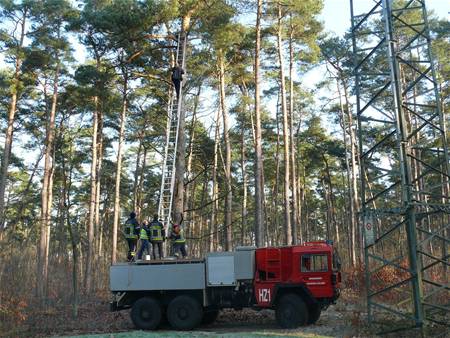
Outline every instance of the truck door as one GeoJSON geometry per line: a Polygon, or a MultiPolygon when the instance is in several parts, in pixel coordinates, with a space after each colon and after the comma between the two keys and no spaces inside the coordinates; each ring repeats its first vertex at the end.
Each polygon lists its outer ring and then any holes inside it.
{"type": "Polygon", "coordinates": [[[300,266],[299,268],[304,282],[307,287],[316,298],[332,296],[331,279],[331,272],[329,255],[326,251],[322,253],[303,253],[300,257],[300,266]]]}

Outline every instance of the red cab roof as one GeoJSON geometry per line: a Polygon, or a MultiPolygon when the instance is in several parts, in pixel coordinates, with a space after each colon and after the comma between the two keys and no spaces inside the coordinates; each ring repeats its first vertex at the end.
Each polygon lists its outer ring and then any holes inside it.
{"type": "Polygon", "coordinates": [[[300,244],[291,246],[269,247],[265,247],[259,248],[256,250],[261,251],[268,249],[272,250],[275,249],[289,250],[290,249],[295,252],[319,252],[328,251],[332,252],[333,248],[332,243],[331,241],[310,241],[312,242],[307,242],[300,244]]]}

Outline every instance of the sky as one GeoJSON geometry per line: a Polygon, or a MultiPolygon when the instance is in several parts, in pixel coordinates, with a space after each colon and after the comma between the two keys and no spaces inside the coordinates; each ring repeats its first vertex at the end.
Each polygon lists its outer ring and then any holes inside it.
{"type": "MultiPolygon", "coordinates": [[[[342,35],[350,26],[350,0],[324,0],[324,8],[319,18],[324,22],[325,30],[335,33],[337,35],[342,35]]],[[[450,0],[425,0],[428,12],[432,10],[440,17],[450,19],[450,0]]],[[[374,0],[353,0],[355,8],[358,12],[354,14],[359,14],[364,11],[370,10],[375,4],[374,0]]]]}
{"type": "MultiPolygon", "coordinates": [[[[319,17],[323,23],[326,31],[336,35],[342,35],[350,28],[350,0],[324,0],[324,7],[322,12],[319,17]]],[[[426,3],[428,11],[434,11],[439,17],[450,19],[450,0],[426,0],[426,3]]],[[[360,13],[368,10],[374,5],[374,0],[353,0],[356,10],[360,13]]],[[[86,56],[85,52],[79,48],[75,47],[78,44],[75,38],[72,39],[75,49],[74,53],[77,60],[81,62],[85,60],[86,56]]],[[[0,52],[0,66],[3,66],[3,56],[0,52]]]]}
{"type": "MultiPolygon", "coordinates": [[[[351,25],[350,10],[350,0],[324,0],[324,7],[321,14],[320,13],[319,18],[323,23],[325,32],[329,34],[340,36],[344,35],[349,30],[351,25]]],[[[304,74],[300,80],[303,86],[311,89],[315,89],[316,85],[327,77],[325,66],[319,66],[304,74]]],[[[428,13],[433,12],[443,19],[450,20],[450,0],[426,0],[425,2],[428,13]]],[[[375,0],[353,0],[355,15],[366,13],[372,9],[375,4],[375,0]]],[[[325,118],[324,122],[329,128],[333,128],[333,121],[327,121],[325,118]]],[[[320,99],[320,95],[325,93],[323,89],[316,97],[316,102],[320,99]]]]}
{"type": "MultiPolygon", "coordinates": [[[[325,30],[336,35],[343,35],[350,26],[350,0],[324,0],[324,7],[320,17],[324,25],[325,30]]],[[[450,0],[426,0],[426,4],[428,11],[434,11],[439,17],[450,19],[450,0]]],[[[372,7],[374,3],[374,0],[353,0],[357,10],[366,11],[372,7]]],[[[75,49],[75,56],[81,63],[85,58],[85,52],[79,49],[75,49]]],[[[0,67],[3,63],[3,56],[0,52],[0,67]]],[[[75,43],[74,38],[72,41],[75,43]]]]}

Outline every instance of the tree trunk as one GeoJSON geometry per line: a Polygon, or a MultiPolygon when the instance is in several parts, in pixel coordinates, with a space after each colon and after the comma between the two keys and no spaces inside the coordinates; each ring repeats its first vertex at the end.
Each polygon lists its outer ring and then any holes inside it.
{"type": "Polygon", "coordinates": [[[241,245],[244,246],[245,244],[245,233],[247,226],[247,197],[248,193],[247,188],[247,182],[246,159],[245,136],[245,129],[243,124],[241,127],[241,169],[243,190],[242,205],[242,211],[241,218],[242,216],[241,229],[241,245]]]}
{"type": "Polygon", "coordinates": [[[345,111],[342,99],[341,91],[338,78],[336,83],[339,99],[340,108],[341,112],[341,117],[343,133],[343,138],[345,150],[345,158],[347,170],[347,176],[349,199],[349,219],[350,223],[349,242],[349,249],[351,265],[355,267],[356,261],[354,230],[356,229],[356,221],[354,209],[354,201],[353,184],[351,176],[350,156],[354,156],[351,153],[349,157],[348,147],[347,132],[348,134],[351,127],[351,125],[347,125],[348,117],[345,111]]]}
{"type": "Polygon", "coordinates": [[[271,222],[274,227],[272,232],[275,236],[269,243],[269,245],[279,245],[280,233],[279,234],[280,226],[280,219],[278,216],[280,181],[280,131],[279,110],[279,106],[280,94],[278,90],[278,95],[276,113],[276,128],[277,132],[276,147],[276,166],[275,179],[273,191],[273,197],[274,210],[272,216],[273,221],[271,222]]]}
{"type": "Polygon", "coordinates": [[[352,248],[352,266],[356,266],[356,234],[358,222],[357,214],[359,210],[358,190],[357,185],[358,187],[357,168],[356,159],[358,156],[356,146],[356,139],[353,127],[353,118],[351,112],[349,108],[350,103],[349,103],[347,86],[344,81],[343,85],[345,104],[345,109],[347,117],[350,143],[351,159],[351,182],[352,180],[351,189],[352,199],[354,204],[352,217],[353,219],[351,223],[351,240],[353,245],[352,248]]]}
{"type": "MultiPolygon", "coordinates": [[[[184,197],[185,189],[184,185],[185,165],[185,112],[183,98],[184,97],[182,89],[184,85],[184,82],[181,86],[179,98],[181,106],[180,113],[178,117],[179,121],[179,128],[176,154],[175,175],[175,193],[173,205],[173,218],[175,223],[180,223],[184,209],[184,197]]],[[[185,52],[187,45],[187,31],[191,17],[188,15],[183,18],[183,30],[182,32],[184,44],[183,49],[185,52]]],[[[185,59],[183,57],[183,63],[182,67],[186,73],[185,59]]]]}
{"type": "Polygon", "coordinates": [[[94,230],[96,226],[95,223],[96,201],[97,185],[97,153],[98,149],[97,147],[98,125],[98,96],[94,96],[94,101],[93,123],[92,130],[92,157],[90,179],[91,179],[90,200],[89,212],[88,235],[88,250],[86,260],[85,289],[88,294],[92,291],[92,269],[94,253],[94,230]]]}
{"type": "MultiPolygon", "coordinates": [[[[185,210],[193,210],[187,214],[187,220],[186,225],[189,226],[185,228],[185,233],[187,237],[193,238],[198,237],[199,228],[199,224],[195,222],[195,212],[193,204],[194,204],[193,199],[191,196],[195,196],[195,192],[197,188],[197,181],[199,180],[194,180],[186,189],[186,206],[185,210]]],[[[193,245],[197,246],[199,242],[195,242],[192,246],[192,254],[196,252],[193,245]]]]}
{"type": "Polygon", "coordinates": [[[5,224],[4,212],[5,206],[4,199],[8,174],[8,170],[12,146],[14,123],[17,106],[20,76],[20,71],[22,63],[22,59],[19,56],[19,51],[23,46],[25,34],[26,19],[28,11],[25,7],[20,23],[20,28],[21,30],[15,64],[15,68],[13,80],[13,84],[11,87],[11,101],[8,116],[8,122],[5,137],[5,142],[1,166],[0,185],[0,231],[4,228],[5,224]]]}
{"type": "Polygon", "coordinates": [[[95,224],[97,228],[97,232],[99,233],[98,240],[98,257],[102,257],[102,237],[103,231],[102,227],[105,222],[100,222],[100,209],[101,187],[101,175],[102,171],[103,149],[103,116],[102,109],[98,109],[98,125],[97,148],[97,156],[96,191],[95,198],[96,196],[95,205],[95,224]]]}
{"type": "MultiPolygon", "coordinates": [[[[192,175],[192,167],[194,155],[195,133],[195,128],[197,121],[197,109],[199,104],[199,100],[201,92],[201,83],[198,87],[196,95],[195,95],[193,111],[192,110],[191,133],[189,139],[187,168],[186,169],[188,182],[191,183],[192,175]]],[[[194,184],[189,184],[186,190],[186,209],[190,210],[194,208],[195,190],[195,184],[194,184]],[[192,185],[194,186],[191,188],[192,185]]],[[[188,218],[193,220],[193,217],[188,218]]],[[[192,216],[193,216],[194,212],[192,212],[192,216]]]]}
{"type": "Polygon", "coordinates": [[[187,172],[188,180],[192,179],[191,178],[192,170],[192,166],[194,154],[193,153],[195,141],[195,128],[197,121],[197,110],[198,108],[202,85],[200,84],[197,89],[197,93],[195,94],[194,105],[192,113],[191,131],[191,135],[189,139],[189,148],[187,168],[187,172]]]}
{"type": "Polygon", "coordinates": [[[293,211],[292,224],[292,228],[293,244],[297,244],[297,236],[301,243],[302,242],[299,220],[298,198],[297,191],[296,159],[296,143],[294,139],[294,82],[293,78],[294,68],[294,61],[293,38],[292,34],[293,31],[291,27],[291,31],[289,43],[289,82],[290,80],[289,98],[290,110],[289,108],[290,118],[290,149],[291,165],[292,187],[292,205],[293,211]],[[298,229],[299,237],[297,233],[297,228],[298,229]]]}
{"type": "Polygon", "coordinates": [[[339,230],[336,217],[336,209],[335,204],[336,206],[335,199],[335,195],[333,187],[331,174],[328,161],[324,153],[322,156],[324,161],[326,173],[326,177],[328,186],[330,205],[329,211],[330,213],[330,219],[334,229],[336,237],[335,240],[337,248],[339,249],[340,241],[339,230]]]}
{"type": "Polygon", "coordinates": [[[217,250],[218,238],[218,229],[216,219],[216,215],[218,208],[218,186],[217,177],[218,155],[219,140],[220,120],[220,109],[218,109],[216,115],[215,127],[214,148],[214,164],[212,170],[212,208],[210,222],[210,230],[211,234],[210,241],[210,251],[214,251],[217,250]]]}
{"type": "Polygon", "coordinates": [[[53,145],[55,133],[55,121],[58,93],[58,85],[60,64],[58,59],[56,67],[53,86],[52,103],[47,125],[44,156],[44,171],[42,188],[41,193],[41,203],[40,240],[38,266],[37,291],[38,297],[43,300],[46,296],[47,293],[46,286],[48,282],[48,253],[50,233],[50,223],[52,200],[52,195],[51,190],[53,185],[52,180],[53,168],[54,164],[53,153],[54,148],[53,145]]]}
{"type": "Polygon", "coordinates": [[[71,202],[70,200],[72,180],[72,141],[69,147],[68,161],[69,163],[69,168],[67,171],[66,164],[64,154],[61,154],[63,179],[62,178],[63,190],[62,194],[64,203],[63,204],[64,208],[63,208],[67,225],[72,251],[72,287],[73,291],[72,298],[72,316],[77,319],[78,313],[79,294],[78,287],[78,264],[79,259],[78,254],[78,234],[74,231],[71,220],[70,215],[71,202]]]}
{"type": "Polygon", "coordinates": [[[306,175],[305,170],[303,167],[302,174],[301,180],[302,178],[302,184],[304,188],[301,195],[301,198],[304,202],[304,208],[303,206],[304,211],[305,237],[305,242],[309,241],[311,240],[310,231],[309,221],[310,215],[308,204],[308,201],[305,196],[306,194],[305,189],[306,191],[306,185],[305,183],[306,179],[306,175]]]}
{"type": "Polygon", "coordinates": [[[219,69],[220,91],[220,101],[222,113],[223,121],[223,128],[225,148],[225,174],[227,190],[226,194],[225,203],[225,214],[224,223],[226,230],[226,238],[225,247],[226,251],[232,251],[232,204],[231,159],[231,147],[229,137],[229,118],[227,108],[225,102],[225,68],[224,63],[223,56],[221,51],[219,51],[219,69]]]}
{"type": "Polygon", "coordinates": [[[133,209],[137,214],[137,218],[142,220],[141,217],[140,213],[137,213],[138,192],[140,167],[142,150],[143,142],[143,132],[139,133],[139,141],[138,150],[136,156],[136,162],[134,174],[133,189],[133,209]]]}
{"type": "Polygon", "coordinates": [[[297,180],[297,206],[299,222],[298,233],[298,237],[301,244],[304,240],[303,236],[304,230],[303,226],[302,209],[302,186],[301,186],[299,169],[297,166],[296,170],[297,174],[296,176],[297,180]]]}
{"type": "MultiPolygon", "coordinates": [[[[55,161],[55,148],[54,144],[55,136],[55,128],[54,128],[52,145],[51,154],[51,166],[49,178],[48,183],[48,214],[47,221],[48,219],[47,230],[47,243],[45,257],[46,257],[44,269],[48,274],[50,257],[49,252],[50,254],[51,236],[51,216],[53,201],[53,185],[54,181],[55,161]]],[[[46,291],[45,294],[48,295],[48,287],[49,279],[47,278],[45,287],[46,291]]],[[[55,115],[56,113],[56,103],[54,109],[52,104],[52,110],[55,109],[55,115]]],[[[57,102],[57,96],[54,101],[57,102]]]]}
{"type": "Polygon", "coordinates": [[[263,245],[264,232],[263,229],[263,209],[264,191],[262,182],[263,168],[262,146],[261,125],[260,102],[260,60],[261,36],[262,0],[257,0],[257,7],[256,30],[255,61],[254,67],[255,77],[255,243],[258,248],[263,245]]]}
{"type": "Polygon", "coordinates": [[[117,160],[116,171],[115,188],[114,209],[113,232],[112,255],[111,261],[113,265],[116,261],[117,241],[117,236],[120,214],[120,184],[121,180],[122,160],[123,147],[125,132],[126,112],[127,114],[128,100],[127,94],[128,88],[128,74],[126,69],[123,69],[123,90],[122,109],[120,119],[120,124],[119,139],[117,160]]]}
{"type": "MultiPolygon", "coordinates": [[[[322,176],[320,181],[321,183],[324,194],[324,198],[326,205],[326,238],[329,239],[331,238],[331,230],[330,232],[331,226],[331,212],[330,193],[324,177],[322,176]]],[[[316,219],[316,225],[317,223],[317,217],[316,219]]]]}
{"type": "Polygon", "coordinates": [[[137,194],[137,198],[136,213],[141,214],[142,214],[143,200],[142,193],[143,195],[143,186],[144,180],[147,161],[147,156],[148,150],[146,146],[144,144],[144,149],[142,165],[141,167],[138,185],[137,194]]]}
{"type": "Polygon", "coordinates": [[[290,200],[289,196],[290,184],[290,168],[289,145],[289,136],[288,117],[287,108],[286,91],[284,69],[283,40],[282,42],[282,21],[281,4],[278,4],[278,14],[277,37],[277,49],[279,65],[280,88],[281,92],[281,99],[283,118],[283,134],[284,156],[284,205],[284,220],[285,232],[284,245],[292,245],[292,231],[290,219],[290,200]]]}

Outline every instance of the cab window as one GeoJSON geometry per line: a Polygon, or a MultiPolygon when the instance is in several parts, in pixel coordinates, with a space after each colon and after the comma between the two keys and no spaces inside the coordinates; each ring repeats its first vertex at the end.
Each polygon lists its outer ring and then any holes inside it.
{"type": "Polygon", "coordinates": [[[323,272],[328,271],[328,259],[326,254],[308,254],[306,255],[302,255],[301,262],[301,271],[304,272],[323,272]]]}

